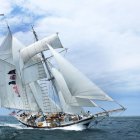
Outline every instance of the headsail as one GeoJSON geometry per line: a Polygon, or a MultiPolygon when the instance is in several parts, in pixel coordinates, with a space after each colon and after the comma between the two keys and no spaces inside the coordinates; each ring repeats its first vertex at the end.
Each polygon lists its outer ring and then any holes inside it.
{"type": "Polygon", "coordinates": [[[63,96],[66,103],[71,106],[75,106],[88,107],[93,107],[97,106],[96,104],[92,102],[88,99],[80,98],[73,96],[71,94],[64,79],[62,75],[57,69],[53,68],[51,69],[53,70],[51,70],[54,77],[61,92],[63,96]]]}
{"type": "Polygon", "coordinates": [[[54,79],[54,84],[57,90],[61,105],[62,109],[63,112],[73,114],[79,114],[84,113],[84,111],[82,107],[80,106],[72,106],[68,104],[67,104],[61,91],[60,90],[58,85],[56,81],[54,79]]]}
{"type": "Polygon", "coordinates": [[[104,100],[108,101],[112,101],[114,100],[110,97],[99,88],[84,75],[77,69],[64,58],[58,53],[48,44],[47,44],[51,52],[54,56],[54,57],[58,64],[60,69],[60,71],[62,74],[72,95],[73,96],[83,98],[89,99],[104,100]]]}
{"type": "Polygon", "coordinates": [[[72,114],[82,114],[83,113],[84,115],[84,111],[82,107],[76,106],[71,106],[67,104],[66,103],[64,99],[61,91],[58,92],[60,100],[62,105],[63,111],[64,112],[72,114]]]}

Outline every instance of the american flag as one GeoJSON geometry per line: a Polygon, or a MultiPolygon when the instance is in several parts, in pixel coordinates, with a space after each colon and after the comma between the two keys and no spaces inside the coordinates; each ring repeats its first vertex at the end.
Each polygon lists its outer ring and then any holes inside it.
{"type": "Polygon", "coordinates": [[[11,80],[15,80],[16,79],[16,75],[11,75],[10,78],[11,80]]]}
{"type": "Polygon", "coordinates": [[[12,111],[9,115],[13,116],[16,115],[16,111],[12,111]]]}
{"type": "Polygon", "coordinates": [[[18,92],[18,88],[16,84],[14,87],[13,85],[13,88],[17,94],[18,92]]]}
{"type": "Polygon", "coordinates": [[[13,85],[14,92],[18,94],[18,97],[20,97],[19,91],[17,85],[15,85],[14,87],[13,85]]]}

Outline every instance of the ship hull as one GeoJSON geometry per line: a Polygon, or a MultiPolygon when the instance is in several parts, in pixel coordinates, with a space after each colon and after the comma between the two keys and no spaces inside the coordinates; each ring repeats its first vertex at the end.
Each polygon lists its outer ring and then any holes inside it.
{"type": "Polygon", "coordinates": [[[71,129],[76,128],[87,129],[90,123],[96,119],[92,116],[90,117],[88,117],[84,119],[77,121],[69,123],[61,124],[58,126],[53,127],[51,126],[47,126],[47,124],[43,126],[36,126],[28,124],[27,123],[23,121],[18,118],[17,118],[19,122],[28,127],[34,128],[45,129],[71,129]]]}

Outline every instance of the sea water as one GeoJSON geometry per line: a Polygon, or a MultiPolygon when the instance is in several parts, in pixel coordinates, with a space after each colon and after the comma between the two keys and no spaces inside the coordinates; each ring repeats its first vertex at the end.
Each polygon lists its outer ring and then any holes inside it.
{"type": "Polygon", "coordinates": [[[26,127],[19,123],[17,120],[10,116],[0,116],[0,140],[140,140],[140,117],[112,117],[108,118],[97,124],[93,124],[93,126],[89,129],[85,130],[74,128],[70,130],[61,130],[57,129],[53,130],[43,129],[34,129],[26,127]]]}

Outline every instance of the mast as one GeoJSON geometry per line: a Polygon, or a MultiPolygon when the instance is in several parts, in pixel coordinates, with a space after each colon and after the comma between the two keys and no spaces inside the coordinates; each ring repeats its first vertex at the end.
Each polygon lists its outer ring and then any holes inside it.
{"type": "Polygon", "coordinates": [[[4,14],[0,14],[0,16],[3,16],[4,20],[6,23],[8,29],[11,34],[11,32],[10,28],[8,24],[8,23],[4,14]]]}
{"type": "MultiPolygon", "coordinates": [[[[48,63],[46,61],[45,56],[43,52],[41,52],[41,56],[43,60],[48,71],[49,80],[51,78],[51,74],[48,63]]],[[[38,41],[39,40],[37,35],[32,25],[32,30],[36,41],[38,41]]]]}
{"type": "MultiPolygon", "coordinates": [[[[46,60],[45,56],[43,52],[39,52],[41,53],[41,57],[42,57],[44,63],[48,73],[47,77],[48,75],[48,81],[51,81],[52,86],[54,87],[54,90],[57,94],[57,90],[55,86],[55,85],[52,80],[53,80],[53,75],[52,77],[51,71],[47,62],[47,58],[46,60]]],[[[38,41],[39,40],[37,35],[33,27],[34,26],[31,26],[32,28],[33,33],[36,41],[38,41]]]]}

